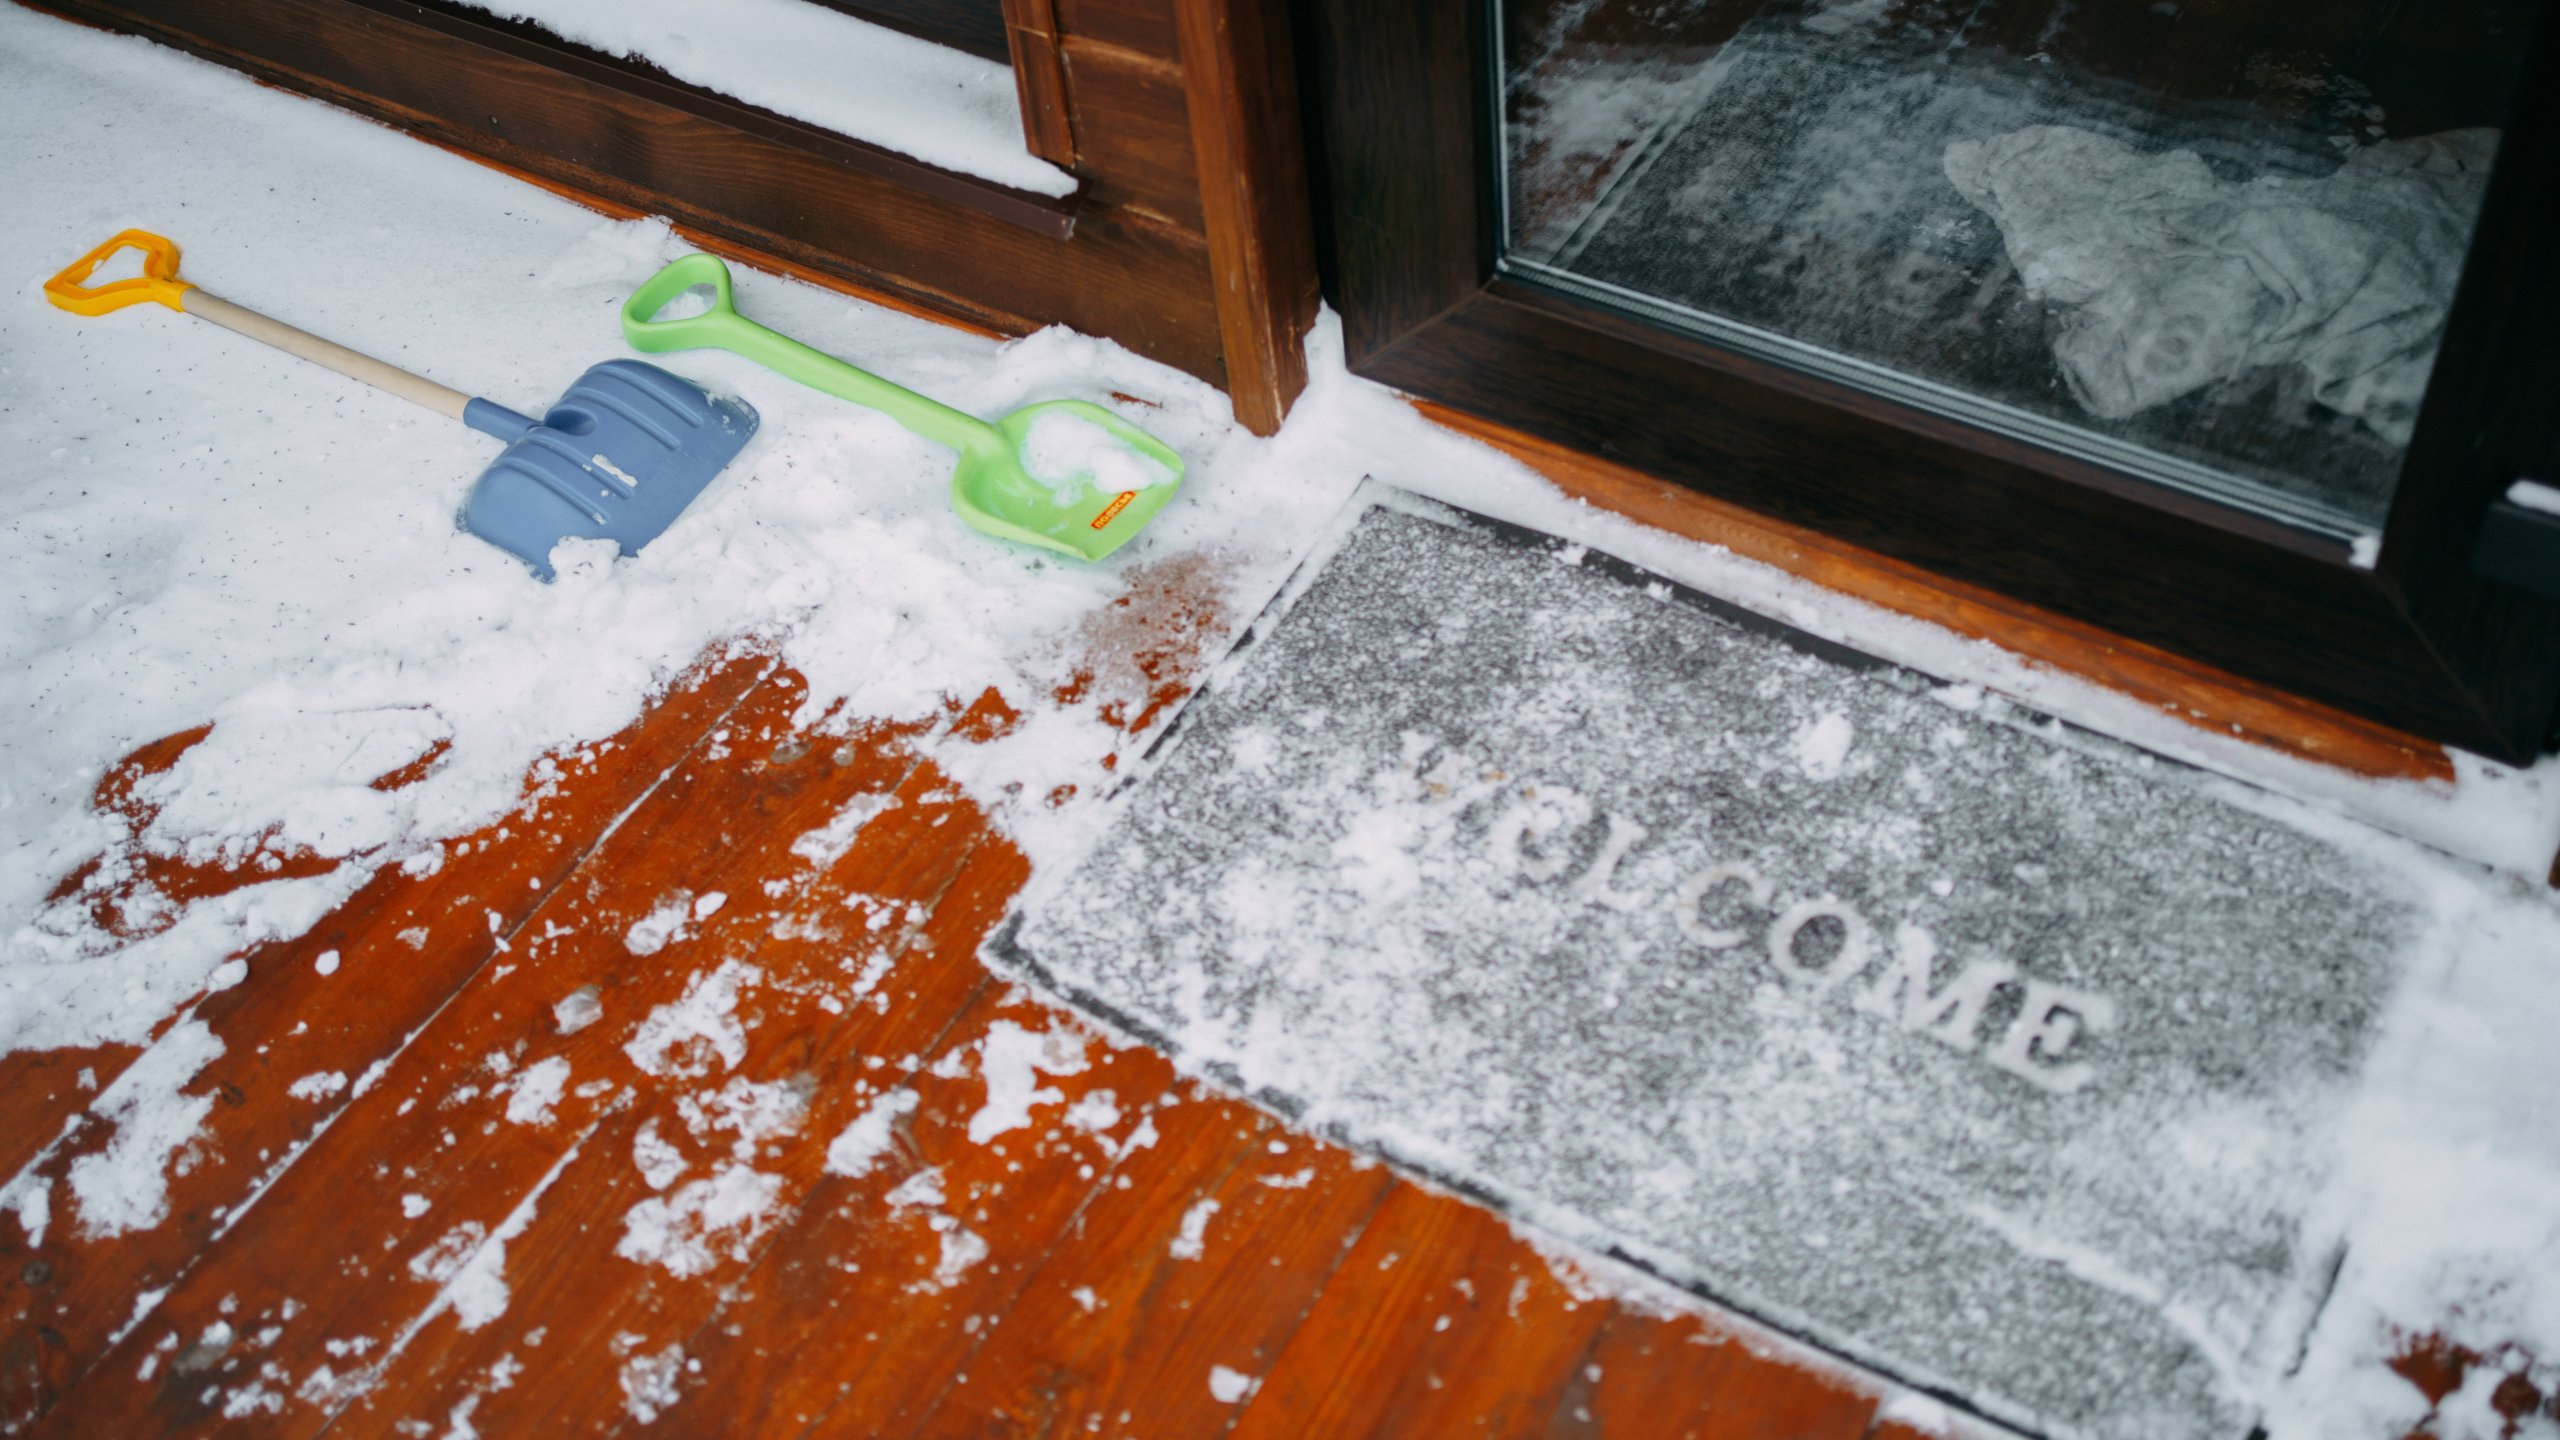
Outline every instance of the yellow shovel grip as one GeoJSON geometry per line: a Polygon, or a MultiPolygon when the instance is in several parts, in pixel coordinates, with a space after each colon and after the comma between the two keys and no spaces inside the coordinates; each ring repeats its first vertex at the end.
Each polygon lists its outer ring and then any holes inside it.
{"type": "Polygon", "coordinates": [[[178,248],[168,238],[130,228],[112,237],[47,281],[43,287],[48,300],[57,307],[81,315],[96,316],[137,303],[156,302],[183,313],[180,297],[192,285],[177,278],[178,248]],[[90,288],[85,283],[103,261],[129,246],[144,252],[143,275],[90,288]]]}

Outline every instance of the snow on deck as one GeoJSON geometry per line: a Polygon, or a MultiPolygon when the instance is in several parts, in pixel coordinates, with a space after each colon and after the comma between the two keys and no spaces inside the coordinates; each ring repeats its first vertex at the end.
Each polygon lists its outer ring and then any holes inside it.
{"type": "MultiPolygon", "coordinates": [[[[2246,750],[1973,643],[1571,503],[1513,464],[1420,422],[1394,397],[1345,375],[1330,325],[1315,340],[1314,383],[1285,432],[1266,442],[1236,429],[1215,390],[1103,343],[1058,330],[997,344],[766,274],[739,273],[746,313],[980,415],[1063,395],[1116,405],[1184,453],[1190,476],[1153,531],[1101,568],[1075,567],[987,542],[947,512],[948,456],[888,423],[718,354],[664,356],[667,367],[752,402],[766,418],[760,437],[646,554],[537,585],[514,560],[454,531],[453,514],[492,443],[434,416],[156,306],[80,320],[45,305],[38,283],[120,227],[157,228],[185,247],[184,274],[216,293],[497,401],[531,408],[622,347],[614,314],[631,287],[686,246],[661,222],[614,222],[452,155],[164,49],[0,7],[0,140],[12,157],[0,308],[0,568],[13,584],[0,635],[0,1051],[144,1040],[230,976],[229,957],[261,938],[299,934],[383,865],[434,866],[441,842],[505,817],[550,753],[614,733],[706,646],[745,635],[772,642],[810,683],[807,717],[929,718],[992,687],[1021,705],[1058,688],[1076,641],[1139,576],[1185,565],[1231,616],[1256,612],[1364,474],[1564,535],[1866,649],[1982,685],[2505,867],[2446,872],[2448,923],[2404,956],[2362,1086],[2346,1103],[2339,1165],[2319,1201],[2349,1258],[2302,1367],[2266,1397],[2279,1439],[2393,1432],[2424,1407],[2381,1363],[2401,1326],[2560,1355],[2560,1132],[2547,1107],[2560,1088],[2560,925],[2548,896],[2518,876],[2547,863],[2560,823],[2552,766],[2518,776],[2461,756],[2459,791],[2367,784],[2246,750]],[[135,843],[156,855],[279,864],[278,877],[116,935],[48,892],[121,835],[88,801],[107,767],[140,745],[210,723],[214,734],[167,773],[135,843]],[[386,792],[366,781],[408,766],[425,777],[386,792]],[[283,863],[313,853],[350,857],[318,874],[283,863]]],[[[1089,847],[1101,811],[1021,802],[1091,778],[1121,738],[1088,702],[1038,707],[1006,738],[937,757],[1045,869],[1089,847]]],[[[128,1194],[154,1193],[139,1169],[185,1163],[187,1054],[166,1049],[120,1099],[128,1194]]],[[[132,1221],[20,1176],[0,1181],[0,1205],[33,1237],[132,1221]]]]}

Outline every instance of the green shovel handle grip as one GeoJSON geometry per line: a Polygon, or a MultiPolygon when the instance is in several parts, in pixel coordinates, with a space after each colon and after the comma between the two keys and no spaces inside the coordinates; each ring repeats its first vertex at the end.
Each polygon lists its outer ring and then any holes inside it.
{"type": "Polygon", "coordinates": [[[648,354],[695,348],[724,348],[815,389],[885,413],[910,431],[963,453],[1004,440],[994,426],[771,330],[739,314],[734,306],[730,273],[719,257],[697,253],[674,260],[632,293],[622,309],[622,326],[629,345],[648,354]],[[708,285],[714,294],[709,308],[700,314],[664,320],[653,317],[687,289],[708,285]]]}

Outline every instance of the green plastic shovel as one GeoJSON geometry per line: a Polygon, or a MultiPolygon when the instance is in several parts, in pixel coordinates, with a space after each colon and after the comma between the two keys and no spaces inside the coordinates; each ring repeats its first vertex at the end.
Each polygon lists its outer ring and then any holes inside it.
{"type": "Polygon", "coordinates": [[[951,487],[952,505],[966,523],[987,534],[1094,561],[1122,546],[1174,497],[1185,467],[1171,447],[1102,406],[1071,398],[1041,402],[1015,410],[992,424],[934,401],[751,321],[734,309],[730,272],[718,257],[693,253],[669,264],[632,294],[621,312],[624,332],[632,347],[650,353],[709,347],[726,349],[821,391],[883,412],[914,433],[960,452],[951,487]],[[707,311],[678,318],[656,318],[678,295],[706,285],[713,295],[707,311]],[[1026,453],[1049,456],[1045,477],[1026,466],[1026,453]],[[1064,419],[1065,442],[1034,438],[1035,426],[1055,435],[1064,419]]]}

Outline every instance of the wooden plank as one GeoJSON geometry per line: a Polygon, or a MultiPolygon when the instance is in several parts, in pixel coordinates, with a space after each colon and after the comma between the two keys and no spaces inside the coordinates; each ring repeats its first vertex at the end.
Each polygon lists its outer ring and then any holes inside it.
{"type": "Polygon", "coordinates": [[[907,773],[889,807],[865,823],[849,850],[793,896],[752,954],[756,1000],[737,1061],[699,1076],[653,1075],[615,1064],[618,1050],[575,1068],[607,1077],[629,1097],[598,1123],[506,1248],[506,1312],[474,1327],[450,1311],[429,1318],[369,1389],[330,1425],[332,1436],[399,1436],[463,1413],[487,1433],[546,1434],[609,1431],[630,1412],[629,1368],[686,1341],[708,1321],[727,1286],[750,1272],[764,1236],[782,1232],[824,1177],[830,1141],[895,1082],[894,1057],[933,1053],[984,979],[950,956],[976,938],[963,932],[1011,894],[1020,866],[999,858],[960,878],[990,834],[982,818],[930,764],[907,773]],[[761,1213],[656,1263],[629,1250],[629,1240],[686,1199],[742,1192],[752,1186],[761,1213]],[[542,1385],[496,1387],[491,1378],[538,1362],[542,1385]],[[822,934],[807,918],[832,914],[855,920],[822,934]],[[723,1125],[739,1114],[762,1115],[760,1123],[723,1125]],[[893,917],[876,931],[862,915],[893,917]],[[722,1105],[752,1095],[755,1106],[722,1105]]]}
{"type": "Polygon", "coordinates": [[[2455,773],[2444,747],[2416,736],[1890,557],[1435,403],[1416,400],[1414,406],[1433,421],[1492,445],[1544,474],[1567,493],[1674,533],[1703,540],[1873,604],[1991,641],[2030,660],[2119,691],[2198,728],[2375,778],[2451,782],[2455,773]]]}
{"type": "MultiPolygon", "coordinates": [[[[989,339],[1016,337],[1028,331],[1006,331],[884,291],[687,224],[675,224],[673,230],[691,245],[736,264],[790,277],[886,309],[989,339]]],[[[414,138],[456,156],[505,174],[605,216],[623,220],[643,218],[647,211],[509,164],[493,157],[421,135],[414,138]]]]}
{"type": "Polygon", "coordinates": [[[917,1440],[946,1440],[1130,1432],[1161,1440],[1222,1435],[1235,1419],[1237,1395],[1219,1393],[1216,1370],[1251,1378],[1267,1372],[1392,1185],[1390,1173],[1333,1146],[1298,1135],[1242,1103],[1194,1092],[1187,1102],[1213,1111],[1188,1145],[1157,1144],[1122,1167],[1130,1186],[1100,1189],[919,1430],[917,1440]]]}
{"type": "Polygon", "coordinates": [[[1079,166],[1053,0],[1002,0],[1005,28],[1028,147],[1033,154],[1072,171],[1079,166]]]}
{"type": "MultiPolygon", "coordinates": [[[[156,1433],[214,1426],[227,1409],[256,1415],[267,1434],[325,1422],[348,1372],[361,1372],[427,1309],[442,1288],[436,1245],[497,1229],[578,1136],[634,1102],[620,1077],[636,1061],[622,1050],[659,1006],[700,990],[712,956],[736,963],[793,914],[810,864],[790,847],[853,803],[895,784],[910,767],[894,734],[832,748],[794,741],[790,722],[806,690],[786,673],[768,677],[560,883],[545,886],[521,925],[497,927],[506,958],[399,1046],[373,1084],[351,1086],[340,1109],[285,1094],[300,1070],[254,1048],[231,1051],[276,1072],[215,1125],[212,1149],[244,1166],[148,1238],[186,1242],[156,1273],[130,1269],[68,1316],[105,1372],[144,1380],[73,1388],[45,1427],[69,1435],[156,1433]],[[337,1110],[301,1149],[259,1155],[229,1131],[283,1108],[337,1110]],[[536,1119],[514,1114],[514,1079],[531,1062],[557,1056],[575,1079],[536,1119]],[[684,905],[712,874],[737,887],[724,904],[696,903],[682,944],[673,937],[684,905]],[[166,1289],[146,1323],[128,1325],[137,1291],[166,1289]],[[580,1025],[557,1007],[582,995],[599,1018],[580,1025]]],[[[481,895],[449,895],[414,954],[493,943],[481,895]]],[[[375,988],[397,988],[399,965],[386,955],[325,1000],[314,998],[306,1013],[354,1013],[375,988]]],[[[293,1033],[291,1016],[272,1016],[255,1032],[271,1048],[293,1033]]],[[[662,1068],[712,1065],[689,1043],[670,1050],[662,1068]]],[[[752,976],[731,974],[732,993],[758,991],[752,976]]],[[[311,940],[335,943],[326,921],[311,940]]]]}
{"type": "Polygon", "coordinates": [[[1657,1317],[1620,1308],[1611,1316],[1561,1396],[1548,1433],[1558,1437],[1647,1437],[1651,1440],[1719,1440],[1723,1437],[1782,1437],[1786,1440],[1864,1440],[1877,1407],[1874,1396],[1822,1363],[1754,1350],[1754,1338],[1695,1316],[1657,1317]]]}
{"type": "Polygon", "coordinates": [[[104,1044],[15,1052],[0,1057],[0,1175],[14,1176],[60,1136],[77,1115],[144,1050],[140,1045],[104,1044]]]}
{"type": "Polygon", "coordinates": [[[419,27],[505,57],[576,77],[633,101],[680,112],[776,145],[805,151],[839,167],[875,175],[897,185],[1060,240],[1072,232],[1075,206],[1071,199],[1025,191],[959,172],[679,79],[644,57],[608,54],[562,36],[533,20],[513,19],[470,8],[421,0],[350,0],[397,23],[419,27]]]}
{"type": "Polygon", "coordinates": [[[508,820],[447,847],[441,867],[421,875],[388,868],[303,936],[251,950],[241,982],[200,998],[186,1014],[222,1044],[222,1053],[185,1082],[187,1093],[221,1097],[205,1119],[207,1134],[167,1176],[167,1221],[118,1234],[93,1237],[63,1182],[81,1159],[103,1152],[120,1133],[114,1118],[86,1115],[38,1162],[34,1174],[55,1196],[44,1245],[30,1249],[15,1227],[0,1227],[0,1429],[35,1416],[90,1368],[134,1313],[137,1295],[167,1288],[196,1265],[268,1175],[332,1125],[346,1102],[343,1086],[401,1048],[551,895],[604,831],[706,735],[771,666],[767,656],[710,661],[687,676],[622,736],[555,758],[556,781],[529,784],[527,805],[508,820]],[[288,1093],[294,1082],[315,1074],[340,1076],[340,1090],[307,1098],[288,1093]]]}
{"type": "MultiPolygon", "coordinates": [[[[1097,186],[1080,203],[1064,240],[995,219],[955,201],[640,95],[606,79],[480,45],[350,0],[58,0],[58,12],[148,36],[557,182],[1012,334],[1062,322],[1218,384],[1225,383],[1207,249],[1194,213],[1190,226],[1165,220],[1164,201],[1124,210],[1105,199],[1113,156],[1087,156],[1097,186]]],[[[1184,147],[1178,79],[1160,82],[1170,125],[1146,129],[1143,114],[1130,114],[1140,194],[1165,173],[1190,174],[1188,149],[1156,154],[1152,138],[1167,128],[1184,147]]]]}
{"type": "Polygon", "coordinates": [[[1312,209],[1299,116],[1298,90],[1286,6],[1274,0],[1176,0],[1186,98],[1203,223],[1208,243],[1229,389],[1239,421],[1258,435],[1274,434],[1307,381],[1304,341],[1319,309],[1312,209]]]}
{"type": "Polygon", "coordinates": [[[1056,0],[1061,32],[1177,63],[1181,53],[1172,0],[1056,0]]]}
{"type": "MultiPolygon", "coordinates": [[[[1060,39],[1078,153],[1094,205],[1120,210],[1189,236],[1202,236],[1204,219],[1181,64],[1070,33],[1060,39]]],[[[1214,303],[1210,282],[1204,280],[1200,299],[1214,303]]]]}
{"type": "Polygon", "coordinates": [[[1611,1307],[1571,1295],[1540,1256],[1491,1213],[1408,1182],[1396,1185],[1244,1411],[1233,1440],[1295,1440],[1299,1437],[1509,1437],[1541,1434],[1611,1307]]]}
{"type": "MultiPolygon", "coordinates": [[[[1203,1128],[1231,1124],[1211,1106],[1154,1104],[1174,1080],[1169,1064],[1150,1050],[1097,1043],[1074,1020],[1023,995],[989,988],[905,1085],[916,1097],[891,1151],[859,1174],[825,1176],[795,1221],[729,1293],[719,1314],[686,1342],[674,1408],[741,1434],[799,1434],[809,1430],[906,1434],[966,1367],[989,1323],[1009,1310],[1027,1278],[1096,1188],[1114,1184],[1114,1158],[1132,1137],[1151,1125],[1157,1148],[1188,1149],[1203,1128]],[[996,1107],[974,1050],[999,1031],[1047,1036],[1050,1055],[1082,1057],[1081,1071],[1040,1073],[1026,1129],[983,1132],[980,1114],[996,1107]]],[[[1001,903],[977,907],[967,922],[980,933],[1001,914],[1001,903]]],[[[944,964],[966,965],[964,950],[945,953],[944,964]]]]}

